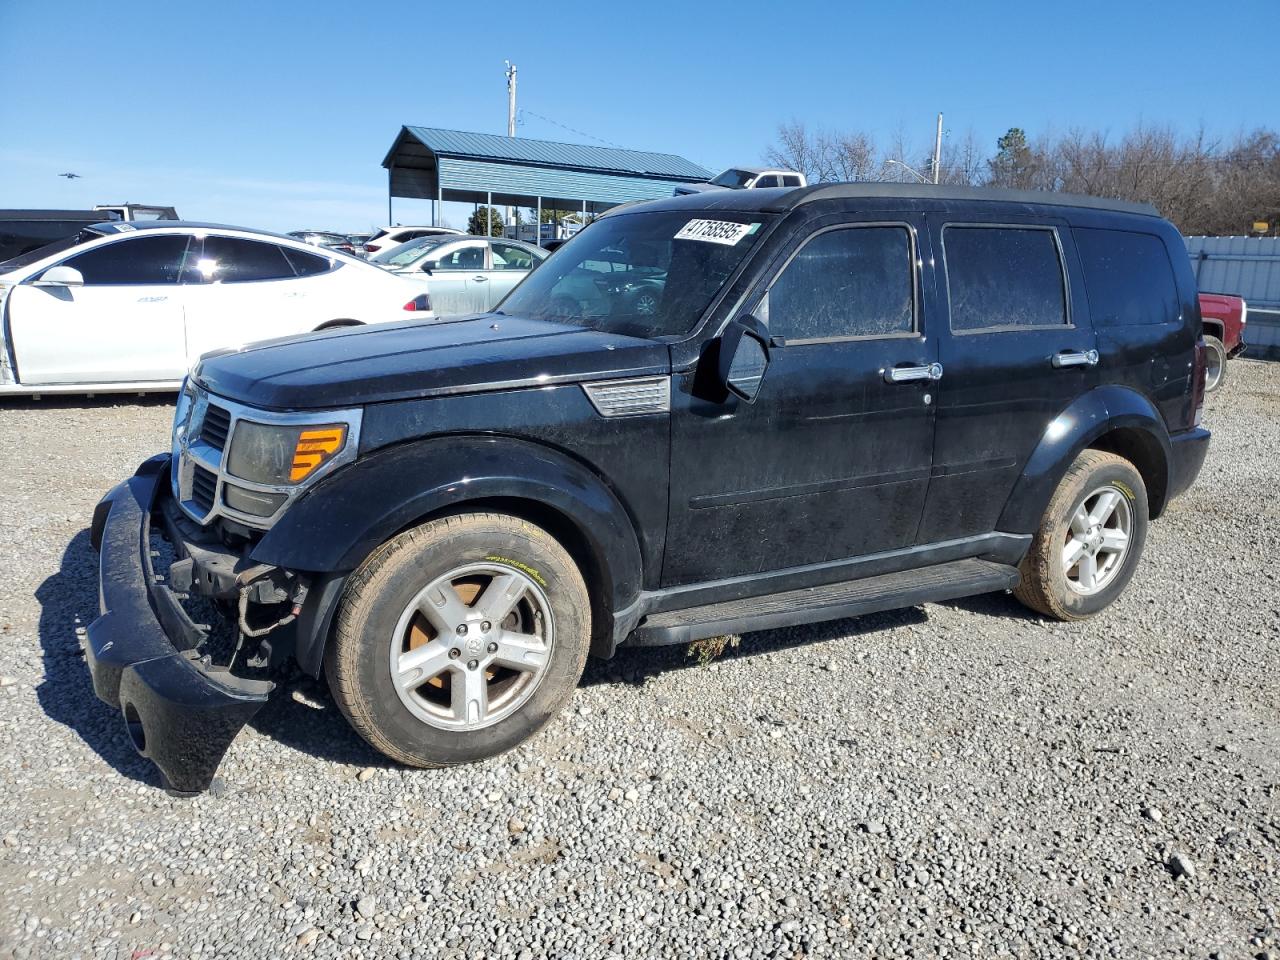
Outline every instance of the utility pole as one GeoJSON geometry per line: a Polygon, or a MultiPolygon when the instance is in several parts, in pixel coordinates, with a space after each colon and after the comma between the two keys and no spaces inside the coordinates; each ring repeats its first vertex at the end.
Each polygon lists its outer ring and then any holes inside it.
{"type": "Polygon", "coordinates": [[[943,130],[943,115],[940,111],[937,116],[937,122],[935,142],[935,147],[933,157],[933,183],[937,185],[940,181],[940,171],[941,149],[943,130]]]}
{"type": "MultiPolygon", "coordinates": [[[[514,138],[516,134],[516,106],[517,84],[517,67],[511,61],[506,60],[506,73],[508,96],[508,123],[507,136],[514,138]]],[[[513,222],[512,207],[508,205],[505,211],[504,223],[510,226],[513,222]]],[[[518,240],[518,229],[516,232],[518,240]]]]}

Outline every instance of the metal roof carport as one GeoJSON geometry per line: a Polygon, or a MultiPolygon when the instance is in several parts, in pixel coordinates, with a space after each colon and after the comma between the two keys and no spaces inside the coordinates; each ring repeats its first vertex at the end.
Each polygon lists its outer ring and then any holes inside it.
{"type": "Polygon", "coordinates": [[[388,217],[390,222],[392,197],[433,200],[433,223],[439,223],[441,201],[522,206],[597,213],[623,202],[671,197],[675,183],[709,180],[711,173],[695,163],[675,155],[599,146],[581,145],[416,126],[403,126],[382,164],[388,171],[388,217]]]}

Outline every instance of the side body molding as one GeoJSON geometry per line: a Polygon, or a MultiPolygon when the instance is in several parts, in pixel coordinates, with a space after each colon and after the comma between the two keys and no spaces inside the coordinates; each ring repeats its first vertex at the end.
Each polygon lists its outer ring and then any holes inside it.
{"type": "Polygon", "coordinates": [[[590,556],[576,558],[594,568],[583,572],[598,577],[603,610],[612,613],[633,605],[642,586],[642,561],[635,529],[628,513],[609,487],[585,466],[550,447],[528,441],[498,436],[447,436],[394,446],[370,454],[321,482],[299,499],[253,549],[252,560],[293,570],[322,574],[344,574],[356,569],[379,544],[430,515],[480,501],[525,501],[534,513],[554,512],[569,526],[590,556]]]}
{"type": "Polygon", "coordinates": [[[1127,387],[1109,385],[1099,387],[1077,398],[1051,422],[1025,466],[1022,475],[1006,502],[997,526],[998,530],[1009,533],[1035,533],[1052,493],[1077,455],[1107,433],[1120,429],[1127,431],[1142,446],[1157,475],[1158,487],[1150,491],[1153,510],[1158,514],[1169,485],[1169,467],[1172,449],[1167,428],[1160,414],[1147,398],[1127,387]]]}

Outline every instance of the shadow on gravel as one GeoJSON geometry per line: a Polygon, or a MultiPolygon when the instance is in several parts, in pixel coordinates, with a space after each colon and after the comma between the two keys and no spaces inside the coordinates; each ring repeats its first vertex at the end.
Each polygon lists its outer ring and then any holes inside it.
{"type": "Polygon", "coordinates": [[[63,410],[109,408],[120,406],[137,406],[154,407],[173,406],[176,401],[176,391],[157,393],[120,393],[89,396],[83,394],[43,395],[38,399],[28,396],[5,397],[0,403],[0,411],[37,409],[42,410],[63,410]]]}
{"type": "MultiPolygon", "coordinates": [[[[726,648],[715,662],[744,658],[845,638],[855,638],[896,627],[926,623],[929,618],[922,608],[915,607],[858,617],[743,634],[739,646],[726,648]]],[[[661,647],[622,647],[612,661],[589,660],[580,685],[589,686],[618,683],[643,684],[646,678],[672,671],[702,666],[696,655],[690,655],[688,644],[661,647]]]]}
{"type": "Polygon", "coordinates": [[[939,605],[965,610],[972,613],[1008,619],[1041,622],[1045,618],[1024,606],[1013,596],[1002,591],[939,602],[939,605]]]}
{"type": "Polygon", "coordinates": [[[393,768],[399,766],[373,749],[350,726],[332,698],[324,680],[316,682],[294,667],[286,674],[274,677],[278,685],[268,703],[248,724],[254,731],[296,751],[328,761],[362,767],[393,768]],[[298,702],[292,695],[298,690],[317,706],[298,702]]]}
{"type": "Polygon", "coordinates": [[[70,728],[113,769],[130,779],[151,785],[159,785],[159,775],[150,762],[137,754],[130,743],[120,714],[96,698],[76,627],[87,627],[98,614],[97,555],[91,546],[88,528],[74,535],[63,553],[60,569],[41,584],[35,595],[41,607],[38,626],[45,678],[36,691],[40,706],[51,719],[70,728]]]}

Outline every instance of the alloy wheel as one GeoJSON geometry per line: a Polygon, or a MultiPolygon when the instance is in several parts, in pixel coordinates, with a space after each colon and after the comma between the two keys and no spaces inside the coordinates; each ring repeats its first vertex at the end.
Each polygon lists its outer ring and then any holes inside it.
{"type": "Polygon", "coordinates": [[[1128,498],[1115,486],[1107,484],[1086,495],[1072,515],[1066,531],[1062,554],[1063,567],[1068,587],[1075,592],[1084,595],[1096,594],[1107,586],[1122,569],[1129,547],[1132,531],[1132,515],[1128,498]]]}

